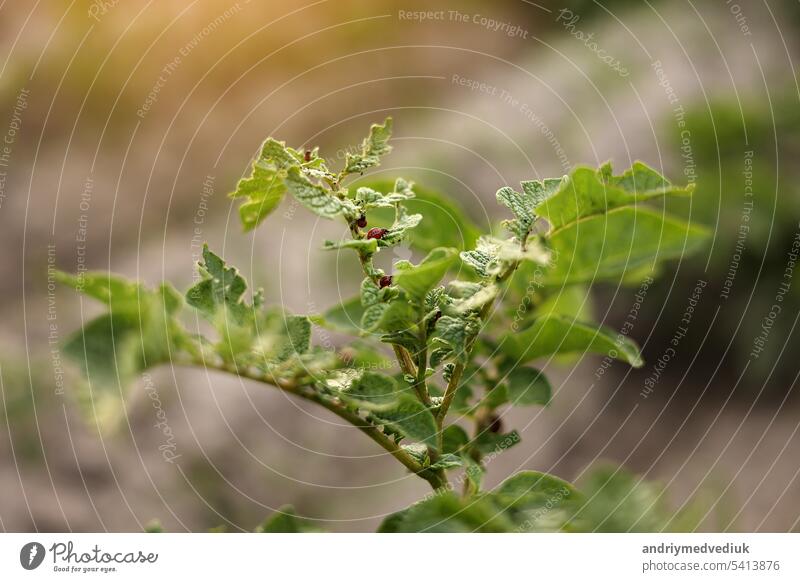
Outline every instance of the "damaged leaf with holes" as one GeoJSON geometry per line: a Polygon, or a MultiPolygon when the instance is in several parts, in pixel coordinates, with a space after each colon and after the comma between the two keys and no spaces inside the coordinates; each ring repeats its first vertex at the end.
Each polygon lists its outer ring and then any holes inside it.
{"type": "MultiPolygon", "coordinates": [[[[437,493],[385,518],[379,532],[497,532],[655,529],[664,519],[660,489],[620,470],[594,472],[578,487],[546,473],[526,470],[509,476],[494,488],[486,488],[492,460],[527,437],[510,419],[558,414],[557,407],[542,409],[559,398],[559,389],[547,377],[553,366],[588,358],[614,360],[638,368],[645,359],[634,337],[596,321],[591,306],[592,286],[628,284],[651,276],[666,263],[706,245],[708,230],[665,212],[656,205],[667,198],[690,198],[694,187],[676,185],[640,161],[619,175],[607,163],[599,168],[577,167],[564,176],[500,186],[495,194],[504,227],[483,233],[454,199],[403,178],[376,181],[360,175],[377,167],[391,148],[392,120],[372,125],[367,136],[339,168],[330,168],[317,148],[294,148],[269,137],[233,191],[244,231],[261,226],[287,195],[316,217],[339,221],[340,233],[315,243],[324,258],[341,254],[360,273],[351,286],[352,296],[312,314],[292,314],[273,297],[250,291],[244,275],[205,245],[195,281],[182,296],[171,285],[150,286],[105,273],[59,274],[59,281],[103,305],[107,311],[87,323],[63,347],[85,374],[90,398],[105,394],[107,405],[122,409],[139,374],[161,364],[202,367],[272,387],[288,397],[314,404],[371,441],[398,464],[397,478],[408,472],[423,480],[437,493]],[[409,260],[391,260],[391,250],[402,244],[411,246],[409,260]]],[[[287,505],[256,527],[261,532],[313,532],[318,526],[287,505]]]]}

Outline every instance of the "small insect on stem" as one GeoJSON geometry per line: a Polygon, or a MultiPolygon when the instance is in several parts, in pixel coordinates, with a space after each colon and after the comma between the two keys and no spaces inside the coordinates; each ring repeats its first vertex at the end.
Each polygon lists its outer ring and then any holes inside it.
{"type": "Polygon", "coordinates": [[[387,287],[391,285],[393,280],[392,276],[387,275],[383,275],[379,280],[379,287],[382,288],[387,287]]]}
{"type": "Polygon", "coordinates": [[[366,216],[363,214],[357,219],[356,224],[359,228],[363,228],[367,226],[367,221],[366,216]]]}
{"type": "Polygon", "coordinates": [[[312,158],[312,154],[311,150],[305,150],[304,158],[305,162],[310,162],[312,158]]]}
{"type": "Polygon", "coordinates": [[[367,239],[382,239],[385,234],[387,233],[387,229],[383,228],[373,228],[368,231],[367,235],[367,239]]]}

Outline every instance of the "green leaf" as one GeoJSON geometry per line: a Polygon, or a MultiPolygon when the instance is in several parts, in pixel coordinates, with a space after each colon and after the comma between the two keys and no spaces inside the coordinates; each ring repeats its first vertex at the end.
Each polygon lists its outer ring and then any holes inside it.
{"type": "Polygon", "coordinates": [[[520,245],[515,239],[503,240],[488,236],[483,236],[478,239],[476,249],[460,253],[462,261],[474,269],[478,275],[484,278],[491,278],[501,273],[505,267],[529,261],[541,265],[549,265],[550,253],[538,240],[529,240],[524,249],[520,245]]]}
{"type": "Polygon", "coordinates": [[[443,453],[458,454],[465,445],[469,442],[469,438],[464,429],[457,425],[453,424],[446,427],[443,432],[443,453]]]}
{"type": "Polygon", "coordinates": [[[90,405],[81,408],[97,422],[104,425],[106,419],[120,420],[119,412],[133,379],[144,370],[169,361],[178,353],[195,353],[197,348],[176,318],[183,304],[181,296],[166,283],[156,290],[149,290],[140,285],[106,273],[89,272],[77,277],[57,272],[58,281],[103,302],[108,308],[108,313],[92,320],[65,342],[62,352],[80,367],[89,384],[79,384],[79,401],[90,405]]]}
{"type": "Polygon", "coordinates": [[[286,505],[281,507],[271,516],[256,528],[255,533],[299,533],[316,532],[322,531],[311,525],[308,520],[297,516],[294,508],[290,505],[286,505]]]}
{"type": "Polygon", "coordinates": [[[654,267],[658,261],[675,258],[688,254],[702,245],[708,237],[706,229],[691,225],[683,221],[649,209],[625,207],[613,210],[604,215],[592,216],[571,224],[557,231],[549,238],[554,258],[553,263],[547,274],[546,281],[549,285],[557,286],[622,277],[628,272],[650,265],[654,267]]]}
{"type": "Polygon", "coordinates": [[[542,372],[536,369],[528,367],[520,367],[512,370],[507,376],[507,393],[508,399],[512,405],[518,406],[539,405],[547,405],[550,401],[552,389],[548,380],[542,372]]]}
{"type": "Polygon", "coordinates": [[[526,240],[537,217],[536,207],[554,193],[562,182],[562,179],[548,179],[543,182],[539,181],[527,181],[522,183],[523,192],[519,193],[509,187],[500,188],[496,194],[497,201],[509,208],[515,216],[514,220],[505,221],[505,224],[511,233],[520,241],[526,240]]]}
{"type": "Polygon", "coordinates": [[[386,518],[378,529],[378,533],[403,533],[426,532],[434,533],[509,532],[514,530],[514,524],[500,512],[488,497],[476,497],[463,499],[449,491],[445,491],[386,518]]]}
{"type": "Polygon", "coordinates": [[[311,319],[313,323],[331,330],[346,333],[353,335],[359,335],[363,330],[361,323],[365,313],[365,309],[362,304],[360,296],[356,296],[327,310],[321,315],[312,316],[311,319]]]}
{"type": "Polygon", "coordinates": [[[522,189],[528,199],[530,204],[535,211],[543,202],[554,195],[564,183],[565,177],[560,178],[546,179],[542,181],[536,180],[525,181],[521,182],[522,189]]]}
{"type": "Polygon", "coordinates": [[[513,508],[518,509],[529,509],[543,506],[549,503],[553,504],[576,500],[580,495],[570,483],[551,475],[534,471],[522,471],[505,480],[496,488],[492,491],[492,495],[496,502],[505,509],[513,508]]]}
{"type": "Polygon", "coordinates": [[[509,208],[515,216],[514,220],[506,221],[506,225],[511,233],[520,240],[525,239],[529,234],[536,216],[534,210],[534,205],[532,200],[528,196],[515,191],[509,187],[505,187],[498,190],[496,194],[497,201],[509,208]]]}
{"type": "Polygon", "coordinates": [[[107,273],[88,272],[76,277],[58,271],[56,276],[60,282],[102,302],[108,307],[109,313],[93,320],[67,341],[64,347],[65,354],[79,363],[88,380],[104,384],[125,383],[142,370],[170,360],[171,353],[188,346],[189,340],[176,318],[183,304],[179,294],[166,283],[153,292],[138,284],[107,273]]]}
{"type": "Polygon", "coordinates": [[[367,277],[363,279],[361,286],[361,304],[366,307],[378,303],[380,299],[379,296],[380,291],[379,287],[375,284],[371,278],[367,277]]]}
{"type": "Polygon", "coordinates": [[[225,262],[218,256],[209,250],[208,245],[203,246],[203,260],[198,263],[198,270],[202,279],[186,292],[186,302],[199,311],[211,321],[215,321],[219,311],[222,310],[232,317],[233,321],[242,325],[253,310],[244,303],[244,294],[247,288],[247,283],[235,268],[226,266],[225,262]]]}
{"type": "Polygon", "coordinates": [[[588,477],[581,484],[581,490],[586,501],[576,506],[572,520],[572,528],[577,531],[590,532],[650,532],[663,530],[676,514],[667,505],[663,487],[657,483],[649,482],[621,468],[601,467],[591,471],[588,477]]]}
{"type": "Polygon", "coordinates": [[[301,161],[282,143],[271,138],[266,140],[262,146],[260,154],[253,162],[250,176],[242,179],[238,183],[235,191],[228,195],[232,198],[246,198],[245,202],[239,208],[240,217],[245,231],[251,230],[257,226],[278,206],[286,191],[284,181],[288,169],[301,161]]]}
{"type": "Polygon", "coordinates": [[[392,131],[392,118],[388,117],[382,125],[376,124],[372,124],[369,135],[362,143],[360,154],[347,154],[344,171],[346,174],[355,173],[361,173],[370,168],[379,165],[380,161],[380,157],[390,152],[392,148],[388,144],[392,131]]]}
{"type": "Polygon", "coordinates": [[[422,214],[409,214],[406,209],[402,207],[398,207],[395,221],[387,230],[379,241],[379,246],[390,246],[400,243],[407,235],[410,231],[419,225],[422,220],[422,214]]]}
{"type": "Polygon", "coordinates": [[[407,300],[403,298],[399,298],[389,302],[384,309],[378,322],[375,328],[388,332],[402,332],[408,330],[415,325],[415,314],[414,310],[407,300]]]}
{"type": "Polygon", "coordinates": [[[268,360],[273,360],[277,362],[283,362],[294,356],[305,354],[310,350],[311,330],[311,323],[308,317],[287,315],[281,311],[272,315],[273,324],[268,326],[264,324],[263,329],[259,325],[259,341],[263,357],[268,360]]]}
{"type": "Polygon", "coordinates": [[[204,246],[203,259],[198,265],[201,278],[186,294],[187,303],[195,308],[212,323],[219,337],[213,348],[225,361],[245,365],[256,365],[261,366],[280,363],[310,351],[311,323],[308,317],[289,315],[280,308],[264,309],[260,292],[255,294],[251,305],[244,300],[248,284],[235,268],[227,266],[223,260],[204,246]]]}
{"type": "Polygon", "coordinates": [[[493,302],[496,298],[500,290],[498,285],[490,284],[483,287],[477,292],[467,298],[454,303],[453,308],[460,313],[466,313],[470,311],[479,311],[487,304],[493,302]]]}
{"type": "Polygon", "coordinates": [[[286,190],[282,176],[276,171],[255,166],[253,170],[251,176],[240,180],[237,185],[236,191],[230,194],[232,198],[244,197],[248,199],[239,208],[239,213],[244,231],[250,231],[256,227],[279,205],[285,194],[286,190]]]}
{"type": "Polygon", "coordinates": [[[164,529],[159,519],[151,519],[144,527],[144,533],[164,533],[164,529]]]}
{"type": "Polygon", "coordinates": [[[449,345],[433,348],[430,352],[429,361],[429,365],[433,368],[437,368],[441,363],[448,359],[452,356],[453,352],[449,345]]]}
{"type": "Polygon", "coordinates": [[[457,250],[450,248],[438,248],[431,251],[418,265],[398,271],[394,276],[394,283],[403,289],[412,297],[419,301],[425,298],[426,294],[437,285],[457,259],[457,250]]]}
{"type": "Polygon", "coordinates": [[[529,471],[524,471],[507,480],[492,492],[462,498],[449,491],[438,494],[387,517],[379,528],[378,532],[434,532],[453,533],[484,532],[557,531],[565,529],[577,502],[581,497],[570,484],[550,475],[529,471]]]}
{"type": "Polygon", "coordinates": [[[435,420],[431,412],[404,388],[400,387],[392,377],[369,371],[365,371],[354,378],[352,372],[344,376],[343,381],[337,381],[335,376],[327,382],[329,388],[337,390],[340,398],[348,404],[370,412],[368,420],[374,424],[385,425],[391,430],[403,436],[430,446],[436,446],[437,429],[435,420]]]}
{"type": "Polygon", "coordinates": [[[448,282],[448,287],[447,289],[450,296],[456,299],[468,299],[486,287],[480,283],[455,280],[448,282]]]}
{"type": "Polygon", "coordinates": [[[448,454],[446,453],[441,455],[439,459],[434,463],[430,465],[430,469],[443,469],[445,470],[457,467],[463,466],[464,462],[460,456],[453,454],[448,454]]]}
{"type": "Polygon", "coordinates": [[[536,209],[537,213],[548,220],[553,231],[557,231],[588,217],[601,215],[615,209],[663,196],[690,196],[694,189],[693,184],[683,188],[673,185],[662,176],[641,162],[637,162],[621,176],[611,176],[610,166],[606,165],[598,171],[587,167],[580,167],[573,170],[557,191],[545,199],[536,209]]]}
{"type": "Polygon", "coordinates": [[[528,329],[508,334],[501,339],[500,350],[519,365],[535,359],[555,354],[592,352],[624,361],[635,367],[641,367],[643,362],[637,346],[630,338],[603,327],[598,327],[576,322],[570,319],[555,315],[550,315],[535,319],[528,329]]]}
{"type": "Polygon", "coordinates": [[[461,252],[460,256],[463,262],[472,268],[480,276],[486,278],[496,275],[501,270],[501,263],[498,255],[499,251],[500,242],[496,239],[486,236],[481,236],[477,241],[475,249],[461,252]]]}
{"type": "MultiPolygon", "coordinates": [[[[412,184],[407,182],[403,178],[398,178],[394,185],[394,189],[387,194],[383,194],[379,191],[373,188],[367,187],[359,187],[356,192],[356,201],[363,210],[369,210],[375,208],[396,208],[397,204],[413,199],[416,195],[412,189],[412,184]]],[[[383,186],[380,190],[392,189],[388,183],[382,183],[383,186]]]]}
{"type": "Polygon", "coordinates": [[[459,316],[461,317],[443,316],[437,321],[435,328],[436,337],[449,345],[455,358],[466,365],[469,354],[467,349],[470,341],[478,334],[481,328],[481,321],[477,316],[471,315],[459,316]]]}
{"type": "Polygon", "coordinates": [[[570,520],[575,508],[583,498],[570,483],[549,475],[533,471],[523,471],[506,480],[488,495],[501,512],[516,525],[516,532],[543,531],[562,531],[570,529],[570,520]]]}
{"type": "Polygon", "coordinates": [[[396,405],[388,409],[376,411],[373,415],[375,420],[388,426],[407,437],[434,447],[436,446],[437,428],[432,412],[421,403],[414,396],[404,393],[399,395],[396,405]]]}
{"type": "Polygon", "coordinates": [[[341,200],[333,195],[320,185],[313,182],[303,174],[297,166],[291,166],[288,171],[285,180],[285,185],[294,198],[304,206],[313,212],[325,218],[332,218],[343,211],[343,204],[341,200]]]}
{"type": "Polygon", "coordinates": [[[486,393],[481,399],[477,406],[484,406],[493,410],[509,402],[508,390],[506,384],[500,383],[501,384],[496,384],[489,390],[486,393]]]}
{"type": "Polygon", "coordinates": [[[108,273],[96,272],[88,272],[75,276],[59,271],[56,275],[57,280],[61,283],[66,285],[115,309],[118,314],[135,315],[141,310],[140,299],[148,293],[137,283],[108,273]]]}
{"type": "Polygon", "coordinates": [[[365,308],[360,324],[361,328],[366,331],[374,331],[378,329],[385,313],[389,306],[387,303],[376,303],[365,308]]]}
{"type": "Polygon", "coordinates": [[[559,315],[581,321],[586,322],[590,322],[594,320],[593,308],[589,289],[588,285],[576,284],[555,290],[547,296],[536,309],[536,315],[541,316],[550,314],[559,315]]]}
{"type": "Polygon", "coordinates": [[[355,404],[362,408],[380,410],[394,407],[398,405],[402,393],[398,388],[397,383],[391,377],[369,371],[365,371],[340,392],[342,399],[355,404]]]}

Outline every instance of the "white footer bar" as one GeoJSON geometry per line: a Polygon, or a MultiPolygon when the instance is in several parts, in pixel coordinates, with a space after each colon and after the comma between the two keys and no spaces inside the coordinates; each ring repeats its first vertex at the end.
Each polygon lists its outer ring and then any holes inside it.
{"type": "Polygon", "coordinates": [[[414,582],[421,579],[483,581],[552,579],[575,580],[743,580],[800,580],[800,534],[416,534],[394,535],[363,534],[4,534],[0,535],[0,580],[167,580],[189,575],[202,575],[203,581],[225,576],[230,580],[322,580],[329,582],[374,579],[383,582],[414,582]]]}

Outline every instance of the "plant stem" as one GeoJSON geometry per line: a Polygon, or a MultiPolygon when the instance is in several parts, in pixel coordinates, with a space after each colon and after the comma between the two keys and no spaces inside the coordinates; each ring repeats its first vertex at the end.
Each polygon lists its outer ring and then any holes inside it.
{"type": "MultiPolygon", "coordinates": [[[[393,349],[399,365],[404,374],[415,376],[417,375],[417,370],[410,353],[404,347],[393,344],[393,349]]],[[[363,273],[375,284],[379,286],[379,278],[375,276],[371,258],[360,252],[358,254],[363,273]]],[[[356,226],[349,224],[353,240],[360,240],[361,236],[356,226]]],[[[426,404],[430,404],[429,397],[426,404]]],[[[420,394],[420,399],[424,402],[420,394]]]]}
{"type": "Polygon", "coordinates": [[[427,364],[427,335],[424,322],[420,322],[420,337],[419,339],[421,348],[417,357],[417,369],[416,378],[414,384],[414,388],[423,404],[430,408],[431,401],[426,382],[427,364]]]}
{"type": "Polygon", "coordinates": [[[233,369],[223,366],[213,366],[201,358],[180,363],[231,373],[241,377],[271,385],[283,391],[316,403],[345,420],[361,431],[386,450],[397,460],[412,472],[428,482],[435,491],[448,485],[439,472],[424,467],[406,451],[396,443],[376,426],[370,423],[355,412],[346,408],[334,399],[327,397],[305,384],[300,384],[276,378],[267,373],[255,373],[242,369],[233,369]]]}
{"type": "MultiPolygon", "coordinates": [[[[440,449],[443,438],[443,426],[446,416],[454,398],[459,384],[465,368],[464,364],[459,362],[454,369],[445,391],[443,399],[436,416],[439,444],[440,442],[440,449]]],[[[494,284],[499,284],[509,277],[519,267],[519,260],[509,264],[506,269],[495,277],[494,284]]],[[[479,313],[479,317],[482,322],[485,320],[495,302],[494,299],[484,305],[479,313]]],[[[477,333],[465,347],[465,354],[468,362],[477,337],[477,333]]],[[[520,247],[524,250],[527,243],[527,236],[520,241],[520,247]]]]}
{"type": "MultiPolygon", "coordinates": [[[[445,393],[437,414],[437,421],[441,439],[442,426],[450,406],[453,400],[465,368],[464,364],[459,362],[454,369],[445,391],[445,393]]],[[[485,304],[478,315],[482,322],[489,313],[494,302],[492,301],[485,304]]],[[[465,353],[468,360],[469,360],[477,335],[465,346],[465,353]]]]}
{"type": "Polygon", "coordinates": [[[410,353],[404,347],[393,344],[393,348],[399,364],[403,373],[413,376],[416,376],[417,370],[410,353]]]}

